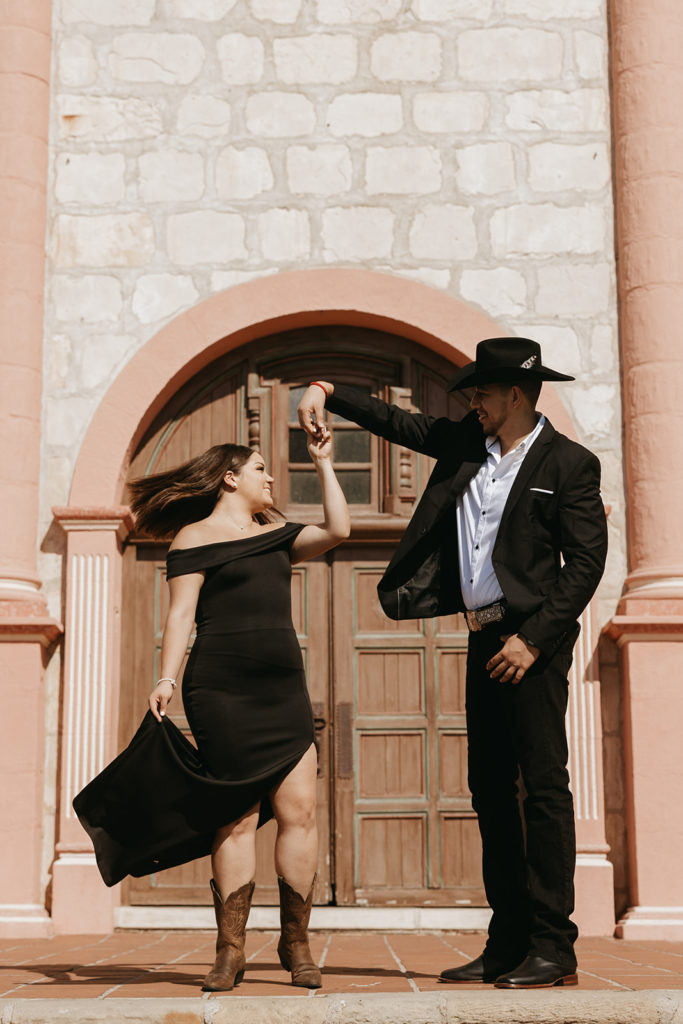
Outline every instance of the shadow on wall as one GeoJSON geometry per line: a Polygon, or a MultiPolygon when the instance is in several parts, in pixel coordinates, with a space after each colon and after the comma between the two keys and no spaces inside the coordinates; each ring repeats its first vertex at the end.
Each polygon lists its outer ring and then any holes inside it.
{"type": "Polygon", "coordinates": [[[53,554],[57,554],[63,557],[66,553],[66,535],[58,523],[53,519],[44,535],[43,539],[40,545],[40,549],[42,553],[53,554]]]}

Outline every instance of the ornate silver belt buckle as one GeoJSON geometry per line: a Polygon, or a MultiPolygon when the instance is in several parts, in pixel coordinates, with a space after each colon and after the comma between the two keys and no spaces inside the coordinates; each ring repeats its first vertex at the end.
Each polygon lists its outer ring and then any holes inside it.
{"type": "Polygon", "coordinates": [[[500,621],[504,618],[505,612],[505,608],[504,603],[499,601],[483,608],[473,610],[469,610],[465,612],[466,621],[470,631],[479,631],[491,623],[500,621]]]}
{"type": "Polygon", "coordinates": [[[499,621],[503,618],[503,608],[500,602],[497,602],[493,604],[478,610],[477,614],[480,628],[491,623],[499,621]]]}

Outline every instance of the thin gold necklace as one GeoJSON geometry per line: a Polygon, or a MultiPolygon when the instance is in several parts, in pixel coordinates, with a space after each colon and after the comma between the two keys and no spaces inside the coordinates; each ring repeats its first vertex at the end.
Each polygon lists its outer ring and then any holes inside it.
{"type": "Polygon", "coordinates": [[[229,519],[237,529],[243,532],[244,531],[248,528],[245,524],[245,526],[240,526],[232,517],[228,517],[229,519]]]}

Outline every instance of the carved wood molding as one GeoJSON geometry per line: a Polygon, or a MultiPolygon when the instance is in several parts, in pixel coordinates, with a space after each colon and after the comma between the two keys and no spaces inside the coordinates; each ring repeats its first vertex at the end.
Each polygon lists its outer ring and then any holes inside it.
{"type": "MultiPolygon", "coordinates": [[[[417,495],[417,457],[414,451],[399,445],[390,445],[388,457],[388,483],[383,505],[384,512],[409,518],[412,513],[417,495]]],[[[389,391],[389,401],[408,411],[413,411],[412,400],[412,390],[406,387],[390,386],[389,391]]]]}

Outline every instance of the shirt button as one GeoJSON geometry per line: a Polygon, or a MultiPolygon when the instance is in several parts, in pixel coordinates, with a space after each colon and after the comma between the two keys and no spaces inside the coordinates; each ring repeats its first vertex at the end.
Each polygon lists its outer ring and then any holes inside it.
{"type": "Polygon", "coordinates": [[[484,511],[486,510],[482,511],[482,515],[486,515],[486,511],[484,511]]]}
{"type": "Polygon", "coordinates": [[[470,583],[473,583],[473,578],[470,578],[470,583]]]}
{"type": "Polygon", "coordinates": [[[478,543],[476,546],[475,544],[475,549],[478,550],[479,550],[480,545],[479,547],[478,543]]]}

